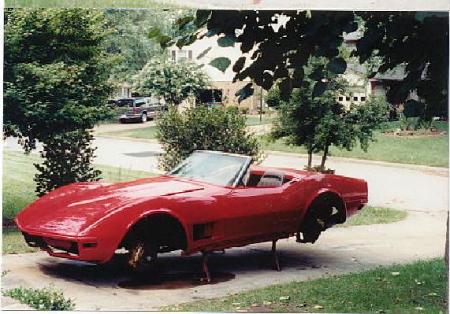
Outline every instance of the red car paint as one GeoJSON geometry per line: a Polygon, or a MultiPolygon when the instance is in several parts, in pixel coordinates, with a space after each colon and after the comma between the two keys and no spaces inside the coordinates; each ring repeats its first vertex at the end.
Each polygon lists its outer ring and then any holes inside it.
{"type": "Polygon", "coordinates": [[[288,182],[278,187],[224,187],[167,175],[114,184],[94,182],[90,183],[76,183],[59,188],[42,197],[22,210],[16,217],[17,226],[26,236],[36,238],[46,243],[43,247],[50,255],[78,260],[105,263],[111,259],[122,240],[133,225],[143,218],[153,214],[165,213],[177,219],[183,227],[186,236],[187,244],[183,254],[215,250],[284,238],[294,235],[311,202],[323,192],[333,192],[343,200],[347,218],[356,212],[368,201],[367,183],[363,180],[334,175],[288,169],[268,168],[252,166],[251,174],[261,175],[268,170],[282,171],[288,182]],[[208,224],[209,238],[193,241],[193,228],[194,224],[208,224]],[[76,253],[60,252],[50,249],[46,245],[58,246],[68,250],[71,245],[76,249],[76,253]]]}

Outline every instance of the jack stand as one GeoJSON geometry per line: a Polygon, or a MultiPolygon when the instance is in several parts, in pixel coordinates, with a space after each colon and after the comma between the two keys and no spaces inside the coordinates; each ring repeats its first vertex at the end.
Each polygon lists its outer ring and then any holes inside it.
{"type": "Polygon", "coordinates": [[[201,282],[211,283],[211,278],[208,266],[208,252],[202,251],[202,266],[205,277],[201,278],[201,282]]]}
{"type": "Polygon", "coordinates": [[[273,269],[279,271],[281,271],[281,268],[279,263],[278,256],[276,250],[276,244],[277,240],[273,240],[272,243],[272,252],[271,250],[272,255],[273,269]]]}

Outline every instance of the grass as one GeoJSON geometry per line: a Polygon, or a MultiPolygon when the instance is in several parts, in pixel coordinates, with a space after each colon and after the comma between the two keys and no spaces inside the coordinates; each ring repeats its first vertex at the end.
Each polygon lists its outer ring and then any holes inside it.
{"type": "Polygon", "coordinates": [[[163,308],[162,310],[178,311],[239,312],[249,311],[258,312],[337,312],[380,313],[415,313],[421,311],[425,313],[446,313],[446,288],[445,271],[446,267],[442,258],[426,261],[419,261],[411,264],[377,268],[373,270],[336,276],[308,281],[276,285],[233,295],[219,299],[204,300],[163,308]]]}
{"type": "Polygon", "coordinates": [[[107,132],[101,133],[101,135],[104,135],[118,137],[129,137],[141,139],[156,139],[157,130],[157,126],[148,126],[150,127],[131,129],[119,131],[107,132]]]}
{"type": "Polygon", "coordinates": [[[260,116],[259,114],[257,115],[247,115],[247,126],[261,125],[264,124],[271,124],[273,121],[275,117],[274,115],[269,116],[267,115],[262,115],[262,119],[260,122],[260,116]]]}
{"type": "Polygon", "coordinates": [[[162,9],[169,9],[183,8],[179,5],[175,5],[172,1],[138,0],[5,0],[5,7],[12,7],[49,8],[75,8],[79,7],[86,8],[139,8],[162,9]]]}
{"type": "Polygon", "coordinates": [[[407,212],[399,210],[388,208],[366,206],[360,211],[351,217],[343,224],[337,225],[337,227],[346,227],[363,225],[378,224],[386,224],[396,222],[405,219],[407,216],[407,212]]]}
{"type": "Polygon", "coordinates": [[[17,300],[21,303],[26,304],[38,310],[53,311],[62,311],[67,310],[69,311],[74,309],[75,303],[70,299],[65,298],[62,292],[56,290],[52,288],[43,288],[39,289],[23,288],[21,287],[8,290],[6,290],[3,294],[17,300]]]}
{"type": "Polygon", "coordinates": [[[2,253],[7,254],[30,253],[37,252],[40,250],[37,248],[31,247],[25,242],[22,234],[15,228],[7,228],[3,227],[2,234],[2,253]]]}
{"type": "MultiPolygon", "coordinates": [[[[359,146],[350,151],[345,150],[332,146],[330,149],[330,156],[382,161],[397,163],[424,165],[436,167],[448,167],[449,159],[448,160],[449,134],[429,137],[401,137],[385,135],[379,132],[375,133],[375,142],[370,143],[368,151],[364,152],[359,146]]],[[[281,139],[274,142],[269,142],[265,136],[261,136],[260,140],[262,148],[266,150],[270,150],[306,154],[306,150],[302,147],[286,145],[281,139]]]]}

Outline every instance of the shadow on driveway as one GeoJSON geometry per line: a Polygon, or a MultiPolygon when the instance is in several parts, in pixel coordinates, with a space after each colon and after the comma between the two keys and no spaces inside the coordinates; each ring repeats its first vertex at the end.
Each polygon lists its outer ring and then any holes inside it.
{"type": "MultiPolygon", "coordinates": [[[[205,284],[200,280],[203,275],[201,270],[202,260],[200,254],[187,257],[180,256],[175,253],[163,254],[158,260],[157,271],[142,273],[134,273],[127,268],[125,254],[116,255],[112,261],[104,265],[98,265],[81,262],[65,260],[56,260],[50,257],[44,259],[39,262],[39,267],[42,272],[58,281],[60,279],[80,282],[91,286],[138,290],[167,289],[176,289],[191,288],[205,284]]],[[[220,283],[234,280],[238,274],[247,274],[263,272],[277,272],[272,269],[270,247],[266,249],[246,248],[232,249],[224,253],[218,252],[210,255],[209,266],[212,276],[212,284],[220,283]]],[[[319,268],[327,268],[326,264],[333,263],[333,256],[327,254],[315,255],[303,253],[299,247],[295,249],[286,248],[280,249],[278,253],[283,272],[319,268]]]]}

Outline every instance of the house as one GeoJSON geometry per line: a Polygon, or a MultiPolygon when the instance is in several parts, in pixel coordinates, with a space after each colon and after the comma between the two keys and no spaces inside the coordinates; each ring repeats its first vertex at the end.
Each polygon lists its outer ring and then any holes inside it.
{"type": "MultiPolygon", "coordinates": [[[[382,96],[386,97],[390,88],[403,81],[406,76],[405,70],[405,66],[399,66],[389,71],[382,73],[377,73],[373,78],[368,78],[368,69],[355,60],[347,61],[347,68],[343,76],[349,84],[350,87],[347,95],[340,95],[337,100],[348,107],[353,103],[361,103],[371,96],[382,96]]],[[[354,50],[358,41],[363,36],[362,31],[358,30],[351,33],[344,33],[344,46],[350,51],[354,50]]],[[[397,109],[402,108],[403,104],[392,101],[387,97],[388,102],[390,102],[393,108],[397,109]]],[[[415,92],[411,92],[407,99],[419,100],[415,92]]]]}
{"type": "Polygon", "coordinates": [[[231,60],[231,66],[242,54],[238,44],[232,47],[220,47],[217,43],[217,36],[203,38],[196,41],[189,46],[185,46],[181,49],[175,46],[169,48],[169,56],[173,62],[180,62],[187,60],[194,62],[202,66],[204,70],[211,80],[212,88],[201,93],[200,97],[203,98],[203,102],[220,102],[226,105],[232,105],[244,108],[251,112],[257,112],[263,102],[262,99],[265,93],[260,89],[257,86],[253,95],[238,104],[238,96],[235,95],[237,91],[250,82],[250,78],[242,81],[232,82],[235,74],[230,66],[223,72],[215,67],[211,66],[210,62],[216,58],[221,57],[226,57],[231,60]]]}

